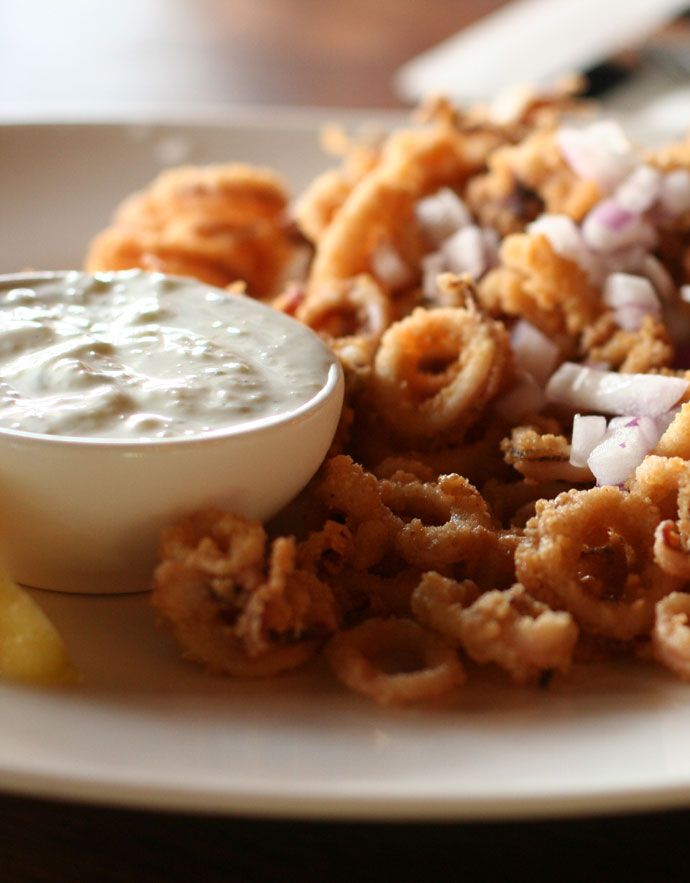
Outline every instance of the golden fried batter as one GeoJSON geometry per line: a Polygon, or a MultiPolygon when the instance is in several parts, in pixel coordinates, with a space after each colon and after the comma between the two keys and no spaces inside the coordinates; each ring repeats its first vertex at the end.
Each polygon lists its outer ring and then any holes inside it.
{"type": "Polygon", "coordinates": [[[295,237],[287,218],[288,194],[280,178],[270,170],[239,164],[199,167],[183,167],[162,172],[148,188],[128,198],[116,211],[112,225],[94,238],[85,261],[85,269],[89,272],[126,269],[138,266],[146,270],[193,276],[216,286],[225,286],[240,280],[245,282],[251,295],[264,298],[277,293],[296,247],[295,237]]]}
{"type": "Polygon", "coordinates": [[[474,177],[467,186],[466,197],[469,205],[483,225],[497,230],[502,236],[523,231],[528,223],[544,212],[567,215],[579,222],[602,196],[595,182],[578,178],[565,161],[557,144],[555,127],[534,131],[518,144],[505,146],[493,151],[488,160],[489,171],[485,174],[474,177]]]}

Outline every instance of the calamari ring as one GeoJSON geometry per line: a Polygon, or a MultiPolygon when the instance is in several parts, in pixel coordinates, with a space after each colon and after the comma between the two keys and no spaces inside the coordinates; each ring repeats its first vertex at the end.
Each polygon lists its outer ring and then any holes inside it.
{"type": "Polygon", "coordinates": [[[487,273],[477,286],[480,304],[493,316],[517,316],[528,320],[548,336],[555,338],[564,349],[575,344],[577,336],[603,312],[600,290],[590,282],[586,273],[577,263],[555,252],[544,235],[515,233],[506,237],[500,247],[500,265],[487,273]]]}
{"type": "Polygon", "coordinates": [[[243,641],[243,646],[250,657],[257,658],[271,652],[274,646],[283,642],[296,643],[318,637],[324,637],[334,632],[338,626],[338,620],[335,601],[331,588],[312,572],[296,568],[297,551],[294,537],[278,537],[274,541],[271,548],[266,577],[249,595],[242,607],[234,626],[234,634],[243,641]]]}
{"type": "Polygon", "coordinates": [[[378,574],[372,571],[365,571],[345,568],[332,579],[333,591],[348,615],[382,617],[395,616],[410,617],[410,600],[413,592],[419,581],[420,572],[412,568],[407,568],[385,575],[378,574]]]}
{"type": "Polygon", "coordinates": [[[463,609],[476,600],[480,594],[478,587],[472,580],[457,581],[442,575],[435,571],[429,571],[423,575],[411,597],[411,610],[420,623],[438,633],[455,646],[459,646],[463,609]]]}
{"type": "Polygon", "coordinates": [[[690,595],[680,592],[673,592],[656,604],[654,625],[651,633],[653,654],[656,659],[684,680],[690,680],[690,595]]]}
{"type": "Polygon", "coordinates": [[[690,462],[679,456],[662,456],[652,454],[647,456],[637,468],[629,484],[629,489],[634,496],[639,496],[651,502],[659,511],[662,519],[690,518],[690,462]]]}
{"type": "Polygon", "coordinates": [[[420,622],[438,632],[456,646],[461,646],[470,658],[479,664],[495,663],[507,671],[515,683],[524,683],[547,671],[568,672],[579,633],[570,613],[553,610],[530,596],[521,584],[516,584],[506,591],[492,590],[479,595],[477,587],[472,581],[457,582],[434,572],[425,573],[413,594],[411,604],[413,612],[420,622]]]}
{"type": "Polygon", "coordinates": [[[588,467],[573,466],[570,462],[570,444],[563,435],[539,431],[535,427],[526,425],[513,427],[510,437],[503,439],[500,446],[506,463],[522,474],[531,483],[537,482],[562,481],[572,484],[579,483],[592,483],[593,477],[588,467]]]}
{"type": "Polygon", "coordinates": [[[519,582],[506,591],[493,590],[483,594],[461,614],[460,635],[461,645],[469,657],[480,664],[495,663],[507,671],[514,682],[521,684],[538,677],[543,672],[558,671],[566,674],[572,664],[573,652],[578,639],[578,629],[570,612],[552,610],[546,605],[531,597],[519,582]]]}
{"type": "Polygon", "coordinates": [[[318,495],[330,512],[342,512],[353,538],[354,553],[350,563],[357,569],[365,570],[379,563],[389,549],[392,538],[401,526],[401,522],[383,502],[379,483],[376,477],[346,455],[338,455],[325,462],[323,470],[323,478],[317,490],[318,495]]]}
{"type": "Polygon", "coordinates": [[[214,671],[258,673],[298,665],[311,655],[318,639],[332,633],[338,626],[338,613],[331,589],[312,572],[296,566],[297,548],[294,537],[278,537],[268,550],[265,531],[259,522],[211,509],[185,518],[163,532],[161,544],[162,563],[156,568],[152,593],[152,603],[176,638],[184,654],[201,662],[214,671]],[[248,660],[265,659],[267,665],[250,666],[248,660]]]}
{"type": "Polygon", "coordinates": [[[491,517],[486,503],[475,487],[465,477],[455,474],[441,476],[437,482],[424,482],[407,473],[398,472],[380,482],[382,502],[404,523],[393,539],[394,549],[411,565],[422,569],[438,568],[462,562],[471,567],[481,557],[487,555],[496,543],[491,517]]]}
{"type": "Polygon", "coordinates": [[[224,286],[243,279],[252,295],[263,297],[276,294],[290,268],[289,262],[298,252],[295,232],[288,222],[288,194],[281,179],[269,170],[242,164],[186,166],[164,171],[144,190],[130,196],[116,210],[112,225],[95,237],[89,247],[84,267],[89,271],[125,269],[138,266],[148,270],[193,276],[214,285],[224,286]]]}
{"type": "Polygon", "coordinates": [[[399,618],[380,619],[372,618],[349,630],[336,633],[326,648],[327,659],[336,677],[349,688],[382,704],[398,704],[422,701],[442,696],[465,681],[464,671],[455,650],[439,637],[412,620],[399,618]],[[387,653],[412,654],[418,668],[389,673],[371,658],[387,653]]]}
{"type": "Polygon", "coordinates": [[[654,558],[661,568],[667,573],[686,581],[690,580],[690,552],[684,542],[684,535],[687,536],[690,531],[690,522],[675,522],[671,520],[664,520],[657,525],[654,537],[654,558]]]}
{"type": "Polygon", "coordinates": [[[685,402],[660,439],[655,450],[655,454],[669,458],[679,457],[685,460],[690,460],[690,402],[685,402]]]}
{"type": "Polygon", "coordinates": [[[657,563],[666,573],[684,580],[690,580],[690,463],[680,457],[665,457],[649,454],[637,469],[630,483],[631,492],[648,500],[659,509],[662,519],[654,531],[654,556],[657,563]]]}
{"type": "Polygon", "coordinates": [[[532,595],[555,609],[568,609],[584,633],[627,642],[639,635],[647,633],[653,624],[655,603],[678,586],[678,580],[665,573],[653,559],[653,536],[659,517],[659,511],[644,498],[630,494],[616,487],[606,486],[583,491],[575,490],[560,494],[554,501],[540,501],[536,507],[536,516],[527,523],[524,538],[515,552],[516,577],[532,595]]]}
{"type": "Polygon", "coordinates": [[[403,440],[409,442],[460,440],[469,426],[479,417],[486,403],[499,391],[509,360],[509,345],[506,327],[485,317],[471,308],[416,309],[410,316],[392,325],[384,334],[374,362],[372,381],[372,402],[390,428],[403,440]]]}
{"type": "Polygon", "coordinates": [[[338,280],[311,291],[297,309],[296,318],[327,338],[338,339],[363,336],[378,341],[382,334],[392,321],[392,313],[390,301],[373,278],[365,274],[349,280],[338,280]]]}
{"type": "Polygon", "coordinates": [[[241,516],[211,508],[180,519],[177,523],[164,529],[161,534],[160,558],[177,561],[214,577],[242,577],[246,574],[254,575],[262,567],[265,554],[267,538],[265,530],[259,521],[246,519],[241,516]]]}
{"type": "Polygon", "coordinates": [[[243,677],[271,677],[283,671],[299,668],[312,657],[320,643],[315,640],[307,640],[295,643],[273,645],[264,655],[250,659],[241,641],[234,633],[233,626],[223,618],[220,607],[208,590],[208,583],[196,570],[174,560],[166,560],[156,570],[152,601],[161,618],[161,623],[171,631],[184,657],[202,665],[211,673],[243,677]]]}

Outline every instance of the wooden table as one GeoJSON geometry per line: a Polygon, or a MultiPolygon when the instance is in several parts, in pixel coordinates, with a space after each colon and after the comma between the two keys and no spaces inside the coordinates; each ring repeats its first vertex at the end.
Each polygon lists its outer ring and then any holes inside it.
{"type": "MultiPolygon", "coordinates": [[[[141,104],[185,107],[194,104],[274,104],[395,108],[402,105],[391,86],[392,72],[405,60],[502,4],[502,0],[344,0],[332,3],[309,0],[119,0],[107,6],[83,0],[4,0],[0,20],[1,106],[7,109],[95,108],[100,112],[141,104]]],[[[690,811],[627,817],[491,824],[362,824],[289,822],[158,813],[62,804],[8,795],[0,796],[0,881],[105,881],[349,880],[397,879],[427,881],[446,879],[565,880],[687,880],[690,872],[686,857],[690,811]]]]}

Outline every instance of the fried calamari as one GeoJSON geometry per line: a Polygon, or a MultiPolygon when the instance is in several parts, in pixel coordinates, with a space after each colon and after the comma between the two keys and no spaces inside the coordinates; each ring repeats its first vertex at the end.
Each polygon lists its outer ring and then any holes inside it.
{"type": "Polygon", "coordinates": [[[111,226],[95,237],[90,246],[84,267],[89,272],[120,270],[139,267],[147,270],[194,277],[220,288],[239,281],[246,284],[249,293],[258,297],[267,297],[278,292],[299,243],[289,222],[287,211],[289,198],[282,180],[272,171],[240,164],[200,167],[183,167],[164,171],[144,190],[131,196],[117,209],[111,226]]]}
{"type": "Polygon", "coordinates": [[[94,239],[87,261],[89,269],[146,268],[195,276],[219,286],[238,284],[312,328],[338,353],[348,382],[342,416],[330,453],[306,494],[312,532],[270,537],[261,525],[228,513],[198,512],[164,533],[153,593],[154,605],[186,655],[213,671],[262,676],[301,665],[321,646],[336,676],[350,688],[383,703],[415,702],[457,691],[478,666],[495,665],[517,684],[542,683],[588,660],[642,649],[682,677],[690,680],[690,362],[690,147],[687,141],[650,152],[635,147],[614,122],[575,127],[560,116],[574,107],[571,89],[465,111],[440,98],[427,104],[413,126],[358,139],[331,129],[326,138],[341,164],[319,176],[292,206],[281,179],[268,170],[236,165],[170,170],[121,205],[110,228],[94,239]]]}

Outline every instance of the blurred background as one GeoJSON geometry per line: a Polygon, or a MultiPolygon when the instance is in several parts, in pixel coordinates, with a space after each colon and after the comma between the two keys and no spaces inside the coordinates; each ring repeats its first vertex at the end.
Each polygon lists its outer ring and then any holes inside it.
{"type": "MultiPolygon", "coordinates": [[[[548,78],[562,68],[595,68],[597,88],[608,87],[623,70],[647,68],[647,96],[688,81],[686,61],[688,42],[683,21],[670,30],[665,25],[682,12],[685,4],[671,0],[419,0],[124,0],[109,4],[84,0],[2,0],[0,7],[0,110],[6,115],[101,111],[105,108],[276,105],[369,108],[405,107],[421,93],[437,88],[471,97],[493,94],[503,83],[548,78]]],[[[629,82],[625,100],[634,104],[639,91],[630,93],[629,82]]]]}
{"type": "Polygon", "coordinates": [[[408,59],[502,5],[502,0],[350,0],[335,3],[318,0],[121,0],[108,4],[84,0],[2,0],[0,7],[0,93],[5,109],[111,105],[154,104],[296,104],[361,107],[390,107],[402,103],[391,82],[394,71],[408,59]]]}

